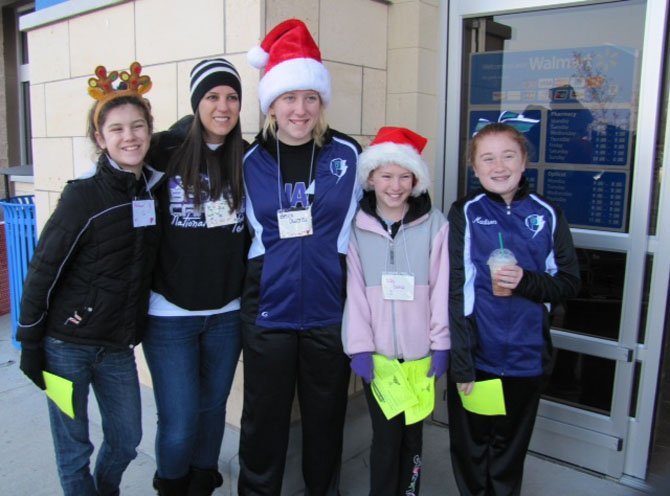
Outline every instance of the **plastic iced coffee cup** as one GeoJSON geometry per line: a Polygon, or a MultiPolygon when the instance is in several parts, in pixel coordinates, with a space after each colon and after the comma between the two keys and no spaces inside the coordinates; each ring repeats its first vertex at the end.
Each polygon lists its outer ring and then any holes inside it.
{"type": "Polygon", "coordinates": [[[511,296],[512,292],[511,289],[502,287],[498,285],[496,274],[503,266],[509,266],[516,265],[517,261],[511,250],[504,248],[497,249],[492,252],[487,262],[490,269],[492,284],[492,291],[495,296],[511,296]]]}

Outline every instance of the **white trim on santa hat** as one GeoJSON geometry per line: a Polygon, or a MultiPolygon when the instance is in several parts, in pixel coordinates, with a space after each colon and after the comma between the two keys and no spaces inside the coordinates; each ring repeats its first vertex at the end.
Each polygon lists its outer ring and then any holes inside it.
{"type": "Polygon", "coordinates": [[[266,115],[269,108],[276,98],[289,91],[304,90],[314,90],[320,94],[323,105],[327,106],[331,99],[331,78],[329,72],[321,62],[311,58],[293,58],[276,65],[261,78],[258,89],[258,94],[262,112],[266,115]]]}
{"type": "Polygon", "coordinates": [[[429,173],[427,164],[413,146],[404,144],[399,144],[391,142],[385,142],[369,146],[359,157],[357,167],[358,181],[365,190],[370,190],[371,187],[368,181],[370,173],[379,167],[383,165],[395,164],[407,169],[412,172],[416,179],[416,183],[411,193],[412,196],[416,197],[427,191],[430,181],[429,173]]]}

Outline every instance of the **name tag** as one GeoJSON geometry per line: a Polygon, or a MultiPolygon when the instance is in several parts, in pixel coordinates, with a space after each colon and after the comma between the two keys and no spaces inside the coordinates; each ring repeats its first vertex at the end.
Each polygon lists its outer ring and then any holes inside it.
{"type": "Polygon", "coordinates": [[[311,210],[311,207],[303,209],[288,209],[278,210],[277,214],[280,238],[282,239],[308,236],[313,234],[311,210]]]}
{"type": "Polygon", "coordinates": [[[153,199],[147,199],[145,200],[135,200],[132,202],[133,218],[133,226],[137,228],[138,227],[152,226],[156,224],[155,204],[153,199]]]}
{"type": "Polygon", "coordinates": [[[384,272],[382,275],[382,287],[383,295],[385,300],[392,300],[413,301],[414,297],[414,276],[410,274],[384,272]]]}
{"type": "Polygon", "coordinates": [[[205,212],[206,224],[208,228],[212,228],[222,226],[236,224],[238,217],[237,211],[231,211],[228,203],[223,197],[215,201],[207,201],[205,204],[205,212]]]}

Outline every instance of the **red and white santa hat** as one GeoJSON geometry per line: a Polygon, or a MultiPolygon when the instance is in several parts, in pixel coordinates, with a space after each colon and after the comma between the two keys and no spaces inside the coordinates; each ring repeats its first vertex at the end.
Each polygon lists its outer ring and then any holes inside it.
{"type": "Polygon", "coordinates": [[[265,69],[259,84],[258,92],[262,112],[266,114],[270,106],[278,96],[289,91],[302,90],[313,90],[319,92],[323,105],[327,106],[331,98],[331,76],[322,62],[320,51],[305,24],[297,19],[290,19],[280,23],[268,33],[260,45],[249,50],[247,57],[250,64],[258,69],[265,69]]]}
{"type": "Polygon", "coordinates": [[[415,183],[411,195],[416,197],[427,191],[430,182],[428,166],[420,155],[427,143],[427,139],[420,135],[406,128],[396,127],[382,127],[368,146],[359,157],[357,167],[358,179],[363,188],[369,190],[371,187],[368,180],[371,173],[380,166],[394,164],[407,169],[412,172],[415,178],[415,183]]]}

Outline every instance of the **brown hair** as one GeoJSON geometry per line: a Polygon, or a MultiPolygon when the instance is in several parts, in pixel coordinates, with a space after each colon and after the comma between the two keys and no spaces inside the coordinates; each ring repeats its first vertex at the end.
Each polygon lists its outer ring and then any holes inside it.
{"type": "Polygon", "coordinates": [[[138,95],[123,95],[105,102],[97,115],[97,122],[95,122],[96,110],[99,102],[95,102],[89,111],[87,122],[87,136],[94,144],[99,155],[103,151],[99,146],[96,139],[96,129],[102,129],[106,121],[109,112],[115,108],[128,104],[134,105],[140,109],[148,125],[150,135],[153,130],[153,118],[150,106],[149,101],[138,95]]]}
{"type": "Polygon", "coordinates": [[[528,155],[528,143],[524,135],[511,125],[503,123],[491,123],[482,128],[472,139],[469,144],[467,154],[467,160],[470,165],[474,164],[478,143],[484,138],[491,135],[500,134],[506,134],[518,144],[521,151],[524,163],[526,162],[528,155]]]}
{"type": "Polygon", "coordinates": [[[201,206],[203,187],[200,174],[201,165],[206,165],[209,182],[209,196],[213,201],[224,195],[233,211],[240,210],[243,196],[242,161],[244,150],[244,146],[239,119],[231,131],[226,135],[223,145],[213,154],[206,145],[204,132],[198,109],[196,108],[194,118],[186,139],[170,159],[167,168],[168,176],[181,176],[183,188],[186,193],[192,191],[194,196],[193,201],[196,206],[201,206]]]}

